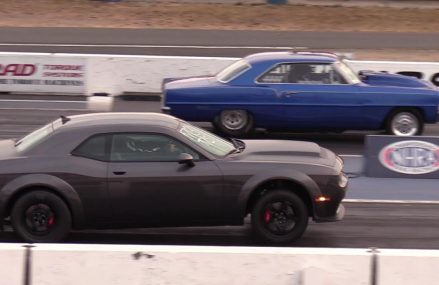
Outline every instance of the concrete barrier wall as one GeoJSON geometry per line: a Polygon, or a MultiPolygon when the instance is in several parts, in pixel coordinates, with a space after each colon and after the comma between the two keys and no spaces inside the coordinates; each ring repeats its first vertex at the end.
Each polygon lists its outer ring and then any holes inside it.
{"type": "Polygon", "coordinates": [[[118,246],[110,248],[106,246],[64,246],[39,246],[33,250],[33,270],[32,279],[35,284],[55,285],[98,284],[170,284],[189,285],[196,284],[203,285],[207,284],[212,285],[262,285],[275,284],[284,285],[301,284],[354,285],[367,284],[370,277],[369,267],[370,257],[364,250],[310,249],[254,248],[211,247],[118,246]]]}
{"type": "Polygon", "coordinates": [[[87,94],[90,94],[102,92],[117,95],[127,92],[161,92],[161,87],[162,79],[166,77],[179,77],[215,74],[222,69],[237,59],[233,58],[182,57],[162,56],[95,56],[88,57],[88,75],[87,80],[89,83],[87,87],[87,94]]]}
{"type": "Polygon", "coordinates": [[[384,250],[380,250],[379,257],[378,284],[393,284],[416,285],[432,285],[439,284],[439,256],[438,251],[420,250],[393,250],[388,249],[384,250]]]}
{"type": "MultiPolygon", "coordinates": [[[[239,58],[212,57],[145,56],[115,55],[56,54],[14,53],[0,53],[0,91],[21,92],[71,93],[91,95],[97,93],[106,93],[112,95],[119,95],[127,92],[154,93],[160,92],[162,79],[168,77],[179,77],[215,74],[239,58]],[[36,69],[33,74],[29,74],[32,69],[36,69]]],[[[363,70],[385,71],[390,73],[405,72],[419,72],[423,79],[434,81],[439,86],[439,63],[399,62],[375,61],[349,61],[350,66],[356,71],[363,70]]]]}
{"type": "Polygon", "coordinates": [[[171,246],[103,245],[52,244],[34,244],[32,248],[26,250],[25,245],[11,244],[0,244],[0,284],[15,285],[66,285],[89,284],[121,285],[132,284],[226,285],[265,285],[269,284],[292,285],[386,285],[390,284],[419,285],[436,285],[439,277],[439,250],[398,250],[386,249],[382,250],[354,249],[314,248],[229,247],[171,246]]]}
{"type": "Polygon", "coordinates": [[[24,280],[25,251],[23,245],[0,244],[0,284],[5,285],[22,285],[24,280]]]}

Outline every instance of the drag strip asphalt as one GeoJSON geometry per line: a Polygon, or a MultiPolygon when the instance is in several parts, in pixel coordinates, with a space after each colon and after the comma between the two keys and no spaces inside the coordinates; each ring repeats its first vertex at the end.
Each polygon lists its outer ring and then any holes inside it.
{"type": "MultiPolygon", "coordinates": [[[[439,204],[359,203],[345,203],[346,209],[346,216],[342,221],[331,223],[322,223],[318,224],[311,222],[303,237],[299,241],[286,246],[297,247],[324,247],[347,248],[366,248],[370,247],[408,249],[439,249],[439,204]]],[[[118,230],[98,230],[76,231],[71,234],[65,242],[70,243],[115,244],[180,245],[229,246],[266,246],[258,243],[251,235],[250,220],[246,219],[245,226],[177,228],[128,229],[118,230]]],[[[0,242],[18,242],[16,237],[10,230],[0,234],[0,242]]]]}
{"type": "Polygon", "coordinates": [[[66,101],[50,100],[17,100],[5,99],[7,100],[0,99],[0,110],[61,110],[87,110],[88,108],[87,101],[70,101],[64,100],[66,101]]]}
{"type": "Polygon", "coordinates": [[[98,54],[162,55],[191,56],[242,56],[252,53],[276,48],[291,47],[305,47],[313,49],[387,49],[391,48],[404,49],[439,49],[439,33],[406,33],[348,32],[313,32],[301,31],[297,32],[281,31],[251,31],[229,30],[201,30],[179,29],[124,29],[78,28],[31,28],[1,27],[0,32],[0,51],[13,52],[83,53],[98,54]]]}

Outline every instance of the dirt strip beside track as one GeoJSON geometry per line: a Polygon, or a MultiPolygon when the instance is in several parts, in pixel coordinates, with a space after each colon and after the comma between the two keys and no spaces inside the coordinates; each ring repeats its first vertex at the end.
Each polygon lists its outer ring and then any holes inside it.
{"type": "Polygon", "coordinates": [[[266,30],[313,31],[339,31],[410,32],[437,32],[439,28],[439,9],[394,8],[372,7],[360,7],[288,5],[242,4],[200,4],[178,3],[154,3],[154,1],[122,1],[110,4],[102,1],[78,0],[49,0],[29,1],[3,0],[0,12],[0,26],[31,27],[60,27],[157,28],[176,28],[266,30]]]}

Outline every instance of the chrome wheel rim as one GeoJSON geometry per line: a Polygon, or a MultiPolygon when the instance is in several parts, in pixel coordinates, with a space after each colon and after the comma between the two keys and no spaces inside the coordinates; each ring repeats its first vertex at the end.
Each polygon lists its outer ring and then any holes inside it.
{"type": "Polygon", "coordinates": [[[397,136],[412,136],[417,134],[419,127],[419,122],[417,117],[413,114],[409,112],[403,112],[399,113],[392,119],[391,126],[392,133],[396,135],[397,136]]]}
{"type": "Polygon", "coordinates": [[[246,111],[238,110],[230,110],[226,111],[221,112],[221,122],[224,127],[230,130],[238,130],[243,128],[247,124],[248,118],[246,111]]]}

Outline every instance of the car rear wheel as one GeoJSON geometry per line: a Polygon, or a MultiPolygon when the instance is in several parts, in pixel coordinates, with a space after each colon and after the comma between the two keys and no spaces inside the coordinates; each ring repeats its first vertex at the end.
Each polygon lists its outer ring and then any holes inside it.
{"type": "Polygon", "coordinates": [[[423,130],[423,122],[418,112],[414,110],[399,110],[392,113],[387,122],[386,130],[388,134],[399,136],[408,136],[421,135],[423,130]]]}
{"type": "Polygon", "coordinates": [[[251,115],[247,111],[243,110],[223,110],[220,114],[215,120],[214,124],[219,131],[228,136],[236,136],[241,137],[249,134],[253,129],[253,120],[251,115]]]}
{"type": "Polygon", "coordinates": [[[251,216],[252,227],[255,234],[264,242],[268,243],[283,244],[293,242],[302,236],[307,227],[309,218],[308,214],[308,210],[303,200],[295,194],[286,190],[274,190],[261,197],[256,203],[252,211],[251,216]]]}
{"type": "Polygon", "coordinates": [[[65,238],[70,231],[72,222],[71,218],[71,214],[67,206],[61,198],[54,194],[43,190],[39,190],[26,193],[17,199],[12,208],[11,215],[11,220],[12,226],[17,235],[27,242],[37,243],[54,242],[58,242],[65,238]]]}

